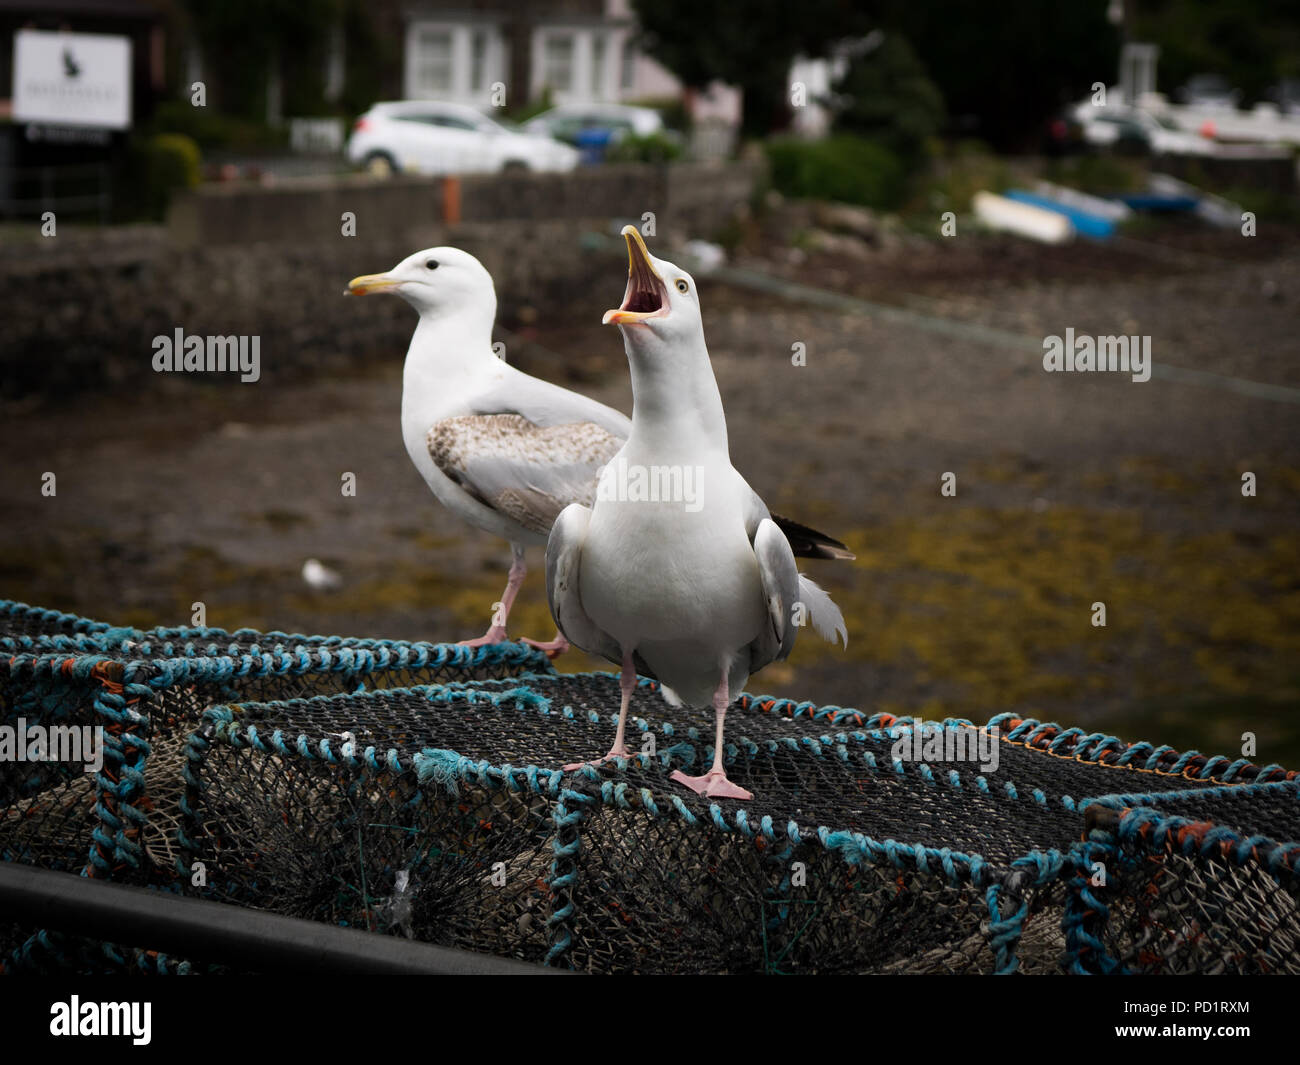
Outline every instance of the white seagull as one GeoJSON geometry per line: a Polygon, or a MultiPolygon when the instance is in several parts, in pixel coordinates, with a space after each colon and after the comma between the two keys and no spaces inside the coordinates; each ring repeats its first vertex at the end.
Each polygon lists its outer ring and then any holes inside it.
{"type": "Polygon", "coordinates": [[[631,435],[602,475],[594,507],[574,503],[563,510],[550,533],[546,555],[548,599],[559,629],[573,644],[621,665],[622,704],[614,745],[604,759],[626,757],[625,719],[638,672],[658,679],[691,706],[713,703],[716,731],[712,769],[698,777],[673,772],[672,778],[709,797],[751,799],[753,794],[727,780],[722,758],[726,707],[756,670],[791,653],[798,627],[806,618],[828,642],[848,641],[842,614],[824,591],[798,572],[791,543],[756,494],[731,464],[724,411],[706,346],[695,282],[684,270],[650,255],[636,227],[626,226],[630,274],[622,304],[603,318],[620,326],[629,360],[634,397],[631,435]],[[648,478],[640,471],[657,471],[657,486],[694,484],[693,498],[675,499],[632,487],[648,478]]]}
{"type": "MultiPolygon", "coordinates": [[[[513,550],[507,585],[484,636],[462,642],[474,646],[505,641],[509,613],[526,573],[525,546],[544,544],[555,517],[571,501],[593,498],[600,468],[618,451],[631,426],[626,416],[593,400],[520,372],[495,355],[491,341],[497,301],[491,276],[475,257],[457,248],[437,247],[414,253],[386,274],[360,276],[349,282],[348,293],[388,292],[402,296],[420,315],[405,360],[401,415],[402,431],[407,453],[439,501],[470,524],[508,539],[513,550]]],[[[551,643],[525,642],[554,656],[569,648],[559,633],[551,643]]]]}
{"type": "MultiPolygon", "coordinates": [[[[555,518],[568,503],[594,501],[600,470],[621,449],[633,426],[624,414],[588,398],[518,371],[496,355],[491,344],[497,301],[491,275],[474,256],[453,247],[437,247],[414,253],[387,273],[354,277],[347,289],[350,294],[391,293],[402,296],[420,315],[405,360],[401,420],[406,452],[437,498],[466,522],[509,540],[513,552],[506,589],[484,636],[463,642],[472,646],[505,641],[509,613],[526,573],[525,546],[545,544],[555,518]]],[[[796,523],[777,519],[795,541],[797,553],[824,558],[852,557],[841,543],[796,523]]],[[[555,657],[569,647],[562,633],[550,642],[523,641],[555,657]]]]}

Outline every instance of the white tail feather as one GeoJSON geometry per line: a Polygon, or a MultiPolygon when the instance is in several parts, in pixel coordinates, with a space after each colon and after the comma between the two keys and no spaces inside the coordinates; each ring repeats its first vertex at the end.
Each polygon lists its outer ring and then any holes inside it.
{"type": "Polygon", "coordinates": [[[840,641],[847,648],[847,628],[841,611],[826,592],[810,579],[801,574],[799,578],[800,601],[806,606],[808,618],[816,632],[829,643],[833,645],[840,641]]]}
{"type": "Polygon", "coordinates": [[[679,707],[683,705],[683,701],[677,693],[667,686],[661,683],[661,693],[665,703],[671,707],[679,707]]]}

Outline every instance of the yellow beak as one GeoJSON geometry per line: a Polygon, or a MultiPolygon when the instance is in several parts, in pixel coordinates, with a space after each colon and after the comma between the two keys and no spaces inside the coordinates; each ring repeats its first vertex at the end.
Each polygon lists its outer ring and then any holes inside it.
{"type": "Polygon", "coordinates": [[[381,292],[394,289],[402,283],[386,274],[373,274],[355,277],[349,282],[344,294],[364,295],[374,292],[381,292]]]}
{"type": "Polygon", "coordinates": [[[661,277],[652,265],[649,252],[638,229],[632,225],[626,225],[621,232],[627,243],[629,262],[629,280],[622,305],[617,309],[606,311],[602,319],[602,324],[631,324],[662,314],[666,305],[665,287],[661,277]],[[634,309],[648,304],[650,309],[634,309]]]}

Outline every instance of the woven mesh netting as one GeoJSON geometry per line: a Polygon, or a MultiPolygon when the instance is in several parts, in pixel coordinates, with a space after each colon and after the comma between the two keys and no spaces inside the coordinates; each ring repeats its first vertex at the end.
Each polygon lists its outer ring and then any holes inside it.
{"type": "Polygon", "coordinates": [[[38,638],[83,636],[91,639],[110,628],[108,624],[72,614],[50,610],[10,600],[0,600],[0,651],[11,652],[36,649],[38,638]]]}
{"type": "Polygon", "coordinates": [[[104,728],[105,762],[102,774],[86,773],[84,764],[61,761],[0,762],[0,860],[20,860],[50,868],[79,870],[89,861],[119,879],[149,880],[157,869],[169,880],[175,859],[171,851],[185,739],[208,707],[234,698],[279,699],[372,686],[385,687],[509,671],[522,660],[536,667],[536,657],[526,652],[496,657],[458,648],[428,655],[425,666],[404,658],[401,665],[310,654],[126,664],[114,674],[111,664],[95,658],[18,658],[0,666],[0,713],[5,723],[65,729],[104,728]],[[144,815],[124,824],[105,816],[119,802],[144,815]],[[92,832],[102,823],[110,838],[92,855],[92,832]]]}
{"type": "Polygon", "coordinates": [[[439,646],[435,644],[356,637],[306,635],[244,628],[233,631],[208,627],[158,627],[150,629],[114,627],[104,622],[7,600],[0,600],[0,652],[104,654],[127,659],[151,659],[255,655],[305,650],[328,651],[345,649],[377,651],[439,646]]]}
{"type": "MultiPolygon", "coordinates": [[[[1215,765],[1227,761],[1145,744],[1126,744],[1112,737],[1001,715],[993,720],[1003,741],[998,747],[998,772],[986,775],[987,781],[1011,781],[1021,789],[1053,788],[1068,800],[1123,791],[1192,789],[1215,783],[1220,776],[1253,780],[1260,769],[1240,762],[1235,774],[1224,774],[1215,765]]],[[[746,740],[755,742],[796,737],[803,743],[832,743],[832,735],[863,735],[890,746],[902,731],[913,728],[915,719],[887,714],[868,715],[853,709],[742,694],[727,712],[726,743],[735,750],[746,740]]],[[[620,695],[619,676],[611,673],[560,674],[551,672],[469,683],[451,682],[442,686],[449,692],[512,693],[523,687],[543,705],[560,708],[566,717],[597,714],[616,724],[620,695]]],[[[629,738],[637,732],[656,734],[655,751],[680,743],[679,756],[689,759],[702,743],[711,753],[714,728],[711,711],[671,706],[664,701],[656,682],[641,677],[629,705],[629,738]]],[[[941,755],[924,759],[938,772],[956,768],[970,772],[970,763],[953,760],[951,767],[941,755]]],[[[612,726],[601,744],[583,757],[593,757],[608,748],[613,737],[612,726]]],[[[972,725],[968,720],[952,719],[938,723],[949,729],[972,725]]]]}
{"type": "MultiPolygon", "coordinates": [[[[755,793],[747,803],[708,801],[669,779],[674,768],[698,773],[712,759],[712,714],[668,706],[653,681],[637,686],[628,719],[632,760],[564,773],[562,765],[603,754],[612,740],[621,692],[614,674],[555,675],[544,657],[517,644],[483,648],[204,629],[129,630],[19,604],[0,603],[0,724],[103,726],[106,761],[98,774],[70,761],[0,762],[0,858],[588,972],[825,972],[1294,971],[1297,952],[1295,880],[1300,838],[1293,773],[999,714],[988,724],[1000,734],[979,756],[970,722],[948,721],[929,735],[941,742],[896,757],[895,741],[917,733],[913,719],[744,694],[728,712],[726,761],[731,778],[755,793]],[[1085,877],[1099,859],[1110,876],[1104,888],[1085,877]],[[978,763],[996,749],[997,766],[978,763]]],[[[0,964],[17,971],[215,972],[209,963],[4,923],[0,918],[0,964]]]]}
{"type": "Polygon", "coordinates": [[[1300,784],[1278,782],[1161,796],[1113,796],[1098,801],[1105,810],[1076,857],[1077,875],[1072,887],[1068,918],[1074,971],[1164,974],[1203,973],[1300,974],[1300,784]]]}
{"type": "Polygon", "coordinates": [[[893,762],[891,733],[877,728],[821,735],[800,731],[755,700],[728,715],[728,773],[756,795],[751,803],[711,803],[670,780],[671,769],[706,765],[712,753],[693,723],[706,715],[667,707],[651,684],[638,688],[629,717],[629,747],[657,753],[568,774],[559,767],[606,750],[616,721],[617,679],[609,675],[546,677],[213,709],[190,742],[183,864],[203,862],[205,897],[592,972],[909,972],[1058,971],[1064,954],[1062,873],[1084,827],[1076,798],[1122,790],[1171,791],[1198,786],[1180,774],[1090,762],[1003,739],[996,771],[982,772],[968,761],[893,762]]]}
{"type": "MultiPolygon", "coordinates": [[[[51,739],[58,729],[63,743],[97,743],[93,730],[102,729],[103,764],[99,772],[86,772],[86,760],[0,760],[0,859],[152,886],[171,886],[176,878],[175,836],[178,828],[185,740],[210,706],[236,699],[272,700],[355,690],[497,677],[550,668],[545,656],[516,644],[470,650],[459,646],[332,638],[301,638],[244,631],[233,635],[214,630],[108,630],[95,622],[15,604],[0,604],[0,618],[11,644],[46,648],[70,642],[96,653],[0,653],[0,724],[32,735],[39,728],[51,739]],[[197,650],[215,645],[246,648],[250,653],[202,657],[197,650]],[[172,631],[192,638],[182,649],[165,636],[172,631]]],[[[0,924],[0,959],[36,930],[0,924]]]]}
{"type": "MultiPolygon", "coordinates": [[[[802,734],[817,735],[838,723],[838,727],[880,727],[897,720],[889,715],[870,716],[849,708],[817,707],[813,704],[742,694],[727,714],[728,741],[741,734],[757,739],[802,734]]],[[[584,714],[609,714],[620,706],[621,692],[618,674],[604,673],[563,674],[550,671],[491,680],[447,683],[447,688],[495,693],[513,690],[523,685],[550,704],[584,714]]],[[[629,704],[629,717],[642,732],[653,729],[651,722],[668,726],[656,744],[667,736],[667,742],[696,741],[702,736],[711,743],[713,734],[712,713],[690,708],[674,708],[664,701],[658,682],[640,677],[629,704]]]]}
{"type": "MultiPolygon", "coordinates": [[[[855,709],[742,693],[728,711],[728,721],[734,720],[737,713],[760,712],[781,720],[781,735],[790,734],[789,724],[850,727],[864,727],[871,721],[894,720],[888,715],[870,715],[855,709]]],[[[621,693],[618,674],[605,672],[565,674],[549,671],[544,674],[526,676],[529,685],[548,697],[577,709],[605,712],[618,706],[621,693]]],[[[660,719],[667,713],[679,712],[690,727],[700,727],[712,735],[712,712],[671,707],[662,697],[660,683],[649,678],[639,677],[631,705],[633,714],[639,708],[660,719]]],[[[476,684],[484,690],[513,686],[513,678],[476,684]]]]}
{"type": "Polygon", "coordinates": [[[24,936],[6,956],[0,957],[0,974],[39,976],[65,976],[70,973],[95,976],[140,975],[256,975],[247,969],[189,958],[178,958],[159,951],[65,934],[45,929],[24,936]]]}

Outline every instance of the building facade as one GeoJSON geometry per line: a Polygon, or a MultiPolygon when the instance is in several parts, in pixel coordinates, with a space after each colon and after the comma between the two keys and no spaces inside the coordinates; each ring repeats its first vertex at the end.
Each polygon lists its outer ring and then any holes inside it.
{"type": "Polygon", "coordinates": [[[527,5],[449,0],[412,0],[403,7],[403,96],[410,99],[440,99],[481,106],[491,103],[494,89],[504,89],[512,105],[521,91],[527,100],[537,100],[547,93],[555,104],[583,104],[680,96],[682,87],[668,71],[638,50],[635,41],[636,21],[628,0],[557,0],[527,5]]]}

